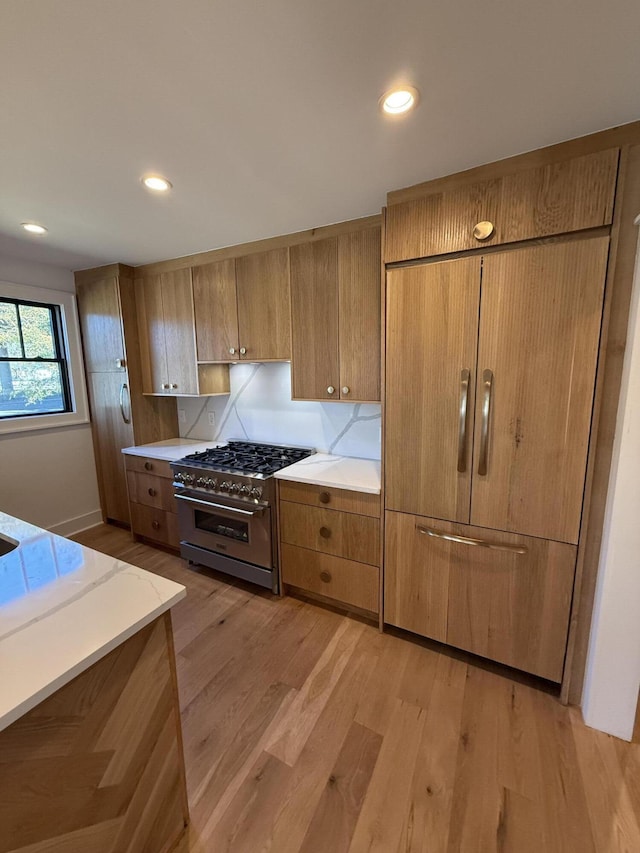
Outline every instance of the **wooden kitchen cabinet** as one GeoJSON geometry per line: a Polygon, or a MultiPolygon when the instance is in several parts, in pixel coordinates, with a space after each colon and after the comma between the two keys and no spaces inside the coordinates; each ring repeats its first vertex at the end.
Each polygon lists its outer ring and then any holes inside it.
{"type": "Polygon", "coordinates": [[[400,513],[387,512],[385,531],[385,620],[394,625],[556,682],[561,681],[573,583],[576,549],[573,545],[400,513]]]}
{"type": "Polygon", "coordinates": [[[223,394],[229,393],[228,368],[221,365],[201,365],[197,364],[194,304],[190,269],[183,269],[136,279],[136,296],[143,377],[144,393],[153,395],[192,396],[223,394]]]}
{"type": "Polygon", "coordinates": [[[297,399],[317,400],[380,401],[380,229],[376,227],[291,247],[292,398],[297,399]]]}
{"type": "Polygon", "coordinates": [[[450,182],[443,188],[437,180],[423,188],[412,188],[415,197],[388,206],[386,215],[385,248],[385,263],[415,259],[478,248],[484,245],[497,245],[567,233],[611,224],[618,166],[619,150],[614,148],[510,173],[479,181],[465,181],[463,172],[457,185],[450,182]],[[494,230],[486,237],[473,235],[476,224],[490,222],[494,230]]]}
{"type": "Polygon", "coordinates": [[[330,600],[338,604],[375,614],[379,613],[380,515],[380,499],[379,495],[284,481],[279,481],[280,566],[282,582],[286,586],[330,600]]]}
{"type": "Polygon", "coordinates": [[[173,474],[168,463],[163,461],[129,454],[124,455],[132,534],[158,544],[179,549],[179,540],[177,510],[173,486],[173,474]]]}
{"type": "Polygon", "coordinates": [[[102,512],[105,519],[129,525],[127,489],[121,451],[123,447],[157,441],[175,436],[178,430],[176,407],[164,400],[143,397],[141,362],[138,341],[138,329],[132,269],[118,264],[101,269],[80,271],[75,274],[78,306],[91,413],[92,431],[102,512]]]}
{"type": "Polygon", "coordinates": [[[199,362],[276,361],[290,360],[291,355],[290,328],[289,265],[288,248],[275,250],[222,261],[193,268],[193,287],[195,310],[197,357],[199,362]]]}

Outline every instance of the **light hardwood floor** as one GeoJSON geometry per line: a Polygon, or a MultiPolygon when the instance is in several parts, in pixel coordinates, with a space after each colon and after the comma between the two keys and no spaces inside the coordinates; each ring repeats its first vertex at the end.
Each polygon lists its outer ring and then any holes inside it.
{"type": "Polygon", "coordinates": [[[101,525],[76,537],[80,542],[185,584],[189,594],[173,611],[187,773],[192,823],[177,853],[451,853],[635,853],[640,850],[640,744],[628,744],[585,727],[578,710],[561,706],[552,695],[461,659],[390,634],[380,635],[375,627],[292,598],[278,598],[215,575],[190,571],[180,558],[131,541],[127,531],[101,525]]]}

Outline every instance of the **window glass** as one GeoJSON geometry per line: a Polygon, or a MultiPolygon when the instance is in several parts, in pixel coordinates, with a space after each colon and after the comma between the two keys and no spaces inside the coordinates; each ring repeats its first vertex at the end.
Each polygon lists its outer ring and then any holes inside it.
{"type": "Polygon", "coordinates": [[[52,326],[52,311],[49,307],[26,305],[19,305],[20,326],[22,331],[25,358],[55,358],[55,351],[54,334],[52,326]]]}
{"type": "Polygon", "coordinates": [[[22,357],[22,351],[19,332],[17,308],[15,304],[0,301],[0,357],[22,357]]]}

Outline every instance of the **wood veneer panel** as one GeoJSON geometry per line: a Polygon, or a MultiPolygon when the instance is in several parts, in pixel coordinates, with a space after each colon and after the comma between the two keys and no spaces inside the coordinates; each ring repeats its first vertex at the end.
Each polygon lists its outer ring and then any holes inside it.
{"type": "Polygon", "coordinates": [[[289,360],[291,356],[291,330],[289,276],[289,254],[287,248],[280,248],[273,251],[241,257],[236,260],[239,331],[239,345],[247,351],[243,358],[250,360],[289,360]]]}
{"type": "Polygon", "coordinates": [[[79,849],[109,853],[166,853],[183,832],[187,815],[184,808],[180,750],[176,727],[178,711],[174,699],[165,618],[160,617],[0,734],[0,852],[5,853],[78,853],[79,849]],[[41,730],[39,755],[32,752],[33,737],[23,738],[25,729],[32,734],[41,730]],[[62,729],[73,734],[66,742],[55,739],[62,729]],[[58,745],[46,752],[41,751],[48,740],[58,745]]]}
{"type": "Polygon", "coordinates": [[[192,272],[197,349],[197,357],[199,361],[225,362],[238,360],[238,321],[236,291],[236,274],[235,261],[230,259],[194,268],[192,272]],[[230,354],[230,349],[235,349],[235,354],[230,354]]]}
{"type": "Polygon", "coordinates": [[[302,505],[281,500],[280,505],[281,539],[285,543],[376,566],[379,560],[380,519],[302,505]]]}
{"type": "Polygon", "coordinates": [[[124,344],[118,282],[118,276],[111,276],[101,281],[86,285],[76,286],[86,372],[103,372],[121,370],[124,374],[125,348],[124,344]],[[116,358],[123,363],[117,368],[116,358]]]}
{"type": "Polygon", "coordinates": [[[167,375],[171,384],[178,387],[172,389],[175,394],[199,394],[196,362],[195,321],[190,269],[161,274],[162,290],[163,324],[166,346],[167,375]]]}
{"type": "Polygon", "coordinates": [[[386,403],[385,426],[385,500],[388,509],[468,522],[469,518],[478,314],[480,295],[480,258],[475,257],[387,271],[386,403]],[[462,370],[469,370],[464,471],[458,471],[462,370]]]}
{"type": "Polygon", "coordinates": [[[564,242],[493,254],[484,258],[478,360],[471,524],[571,543],[578,543],[609,242],[609,237],[564,242]],[[479,474],[485,368],[493,372],[489,425],[487,474],[479,474]]]}
{"type": "Polygon", "coordinates": [[[298,483],[291,481],[279,480],[279,492],[281,500],[328,508],[344,512],[349,512],[376,517],[380,517],[380,495],[311,484],[298,483]]]}

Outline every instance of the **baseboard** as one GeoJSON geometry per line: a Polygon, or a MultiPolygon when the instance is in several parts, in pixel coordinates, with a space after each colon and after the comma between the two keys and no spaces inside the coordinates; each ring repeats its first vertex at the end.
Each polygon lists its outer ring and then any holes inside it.
{"type": "Polygon", "coordinates": [[[73,535],[102,523],[103,519],[100,509],[95,511],[70,519],[47,528],[53,533],[63,536],[68,536],[73,535]]]}

